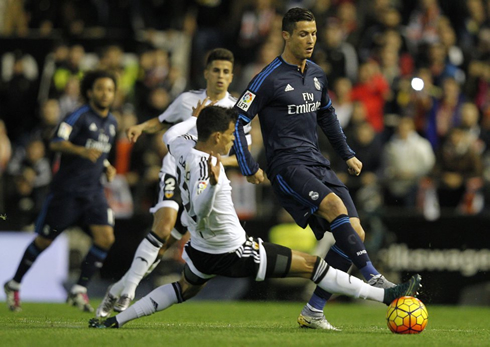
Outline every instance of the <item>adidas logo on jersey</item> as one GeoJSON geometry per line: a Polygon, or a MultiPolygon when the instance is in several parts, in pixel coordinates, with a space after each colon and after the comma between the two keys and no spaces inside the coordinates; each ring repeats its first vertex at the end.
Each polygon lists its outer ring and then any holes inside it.
{"type": "Polygon", "coordinates": [[[97,131],[97,127],[95,123],[91,123],[89,127],[89,130],[92,131],[97,131]]]}
{"type": "Polygon", "coordinates": [[[288,83],[285,89],[285,92],[292,91],[295,89],[289,84],[288,83]]]}

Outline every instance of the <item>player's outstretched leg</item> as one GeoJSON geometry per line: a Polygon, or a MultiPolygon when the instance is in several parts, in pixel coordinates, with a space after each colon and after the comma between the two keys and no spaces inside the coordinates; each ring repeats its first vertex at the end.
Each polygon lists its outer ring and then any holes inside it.
{"type": "Polygon", "coordinates": [[[385,295],[383,301],[386,305],[390,305],[392,301],[399,297],[406,296],[415,296],[418,294],[418,290],[422,287],[421,282],[422,278],[418,273],[409,279],[409,281],[403,283],[389,288],[384,289],[385,291],[385,295]]]}
{"type": "MultiPolygon", "coordinates": [[[[374,287],[355,277],[353,277],[328,265],[323,259],[316,257],[313,273],[311,278],[320,288],[331,293],[344,295],[386,303],[387,301],[391,302],[394,298],[407,295],[415,295],[420,287],[421,277],[417,275],[413,277],[407,282],[391,288],[386,289],[374,287]]],[[[338,330],[333,327],[324,325],[325,318],[316,320],[312,320],[301,314],[297,321],[301,327],[317,329],[338,330]]],[[[311,256],[302,254],[293,250],[293,264],[290,266],[297,271],[305,264],[311,262],[311,256]],[[298,259],[304,259],[299,262],[298,259]]]]}
{"type": "Polygon", "coordinates": [[[108,317],[111,313],[118,298],[117,297],[112,295],[110,291],[112,287],[112,285],[110,285],[107,289],[107,290],[103,299],[99,306],[97,307],[96,312],[95,314],[97,318],[104,318],[108,317]]]}
{"type": "Polygon", "coordinates": [[[6,300],[7,306],[11,311],[15,312],[19,312],[22,310],[21,307],[20,301],[19,290],[20,284],[16,283],[13,283],[13,280],[9,280],[11,281],[7,281],[4,285],[4,291],[6,295],[6,300]]]}
{"type": "Polygon", "coordinates": [[[164,310],[177,303],[182,303],[184,300],[184,293],[181,284],[183,280],[161,286],[152,291],[146,296],[139,300],[125,311],[117,315],[104,320],[94,319],[89,320],[89,328],[118,328],[130,321],[141,317],[150,315],[158,311],[164,310]]]}
{"type": "Polygon", "coordinates": [[[148,274],[150,269],[155,262],[159,260],[159,253],[166,242],[167,241],[161,238],[156,234],[151,230],[146,237],[141,242],[136,251],[130,268],[127,272],[122,283],[122,288],[119,293],[112,294],[119,297],[114,307],[114,311],[118,312],[122,312],[128,308],[132,301],[137,287],[143,278],[148,274]]]}

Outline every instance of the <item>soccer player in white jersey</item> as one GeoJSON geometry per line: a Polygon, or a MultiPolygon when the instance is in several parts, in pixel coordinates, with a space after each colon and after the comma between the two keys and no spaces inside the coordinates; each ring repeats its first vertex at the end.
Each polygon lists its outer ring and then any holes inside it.
{"type": "MultiPolygon", "coordinates": [[[[153,215],[153,222],[152,229],[138,247],[134,256],[131,267],[121,279],[109,287],[103,300],[96,311],[96,317],[107,317],[113,309],[118,312],[124,311],[130,304],[134,297],[136,289],[142,278],[153,270],[158,264],[166,249],[182,237],[186,230],[179,222],[179,214],[180,196],[176,179],[176,163],[172,156],[168,155],[164,157],[160,177],[160,181],[156,204],[149,210],[153,215]]],[[[221,48],[217,48],[208,53],[204,75],[206,82],[206,89],[188,91],[183,93],[159,116],[137,125],[128,128],[126,132],[130,141],[136,142],[142,133],[153,134],[164,129],[166,123],[172,124],[181,122],[191,117],[193,109],[199,102],[204,101],[228,108],[232,108],[237,100],[228,92],[228,88],[233,78],[233,71],[234,57],[231,51],[221,48]]],[[[223,158],[224,165],[231,166],[237,166],[236,157],[233,155],[223,158]]],[[[247,142],[251,144],[250,127],[245,130],[247,142]]]]}
{"type": "Polygon", "coordinates": [[[372,287],[361,280],[329,266],[322,258],[293,250],[276,244],[265,242],[258,238],[248,236],[240,223],[232,202],[230,182],[226,176],[220,155],[228,153],[232,145],[237,115],[236,111],[216,106],[210,106],[203,109],[197,119],[193,117],[171,128],[164,136],[164,140],[178,164],[179,182],[184,206],[183,223],[187,225],[191,237],[184,249],[184,257],[186,264],[180,280],[157,288],[123,312],[117,315],[101,321],[96,318],[89,320],[89,328],[118,328],[132,320],[164,310],[176,303],[181,303],[195,296],[209,280],[218,275],[229,277],[252,277],[259,281],[268,278],[297,277],[309,278],[322,288],[331,292],[390,304],[395,298],[406,295],[416,295],[420,286],[421,276],[415,275],[407,282],[388,289],[372,287]],[[190,130],[197,125],[198,138],[189,134],[177,136],[190,130]]]}

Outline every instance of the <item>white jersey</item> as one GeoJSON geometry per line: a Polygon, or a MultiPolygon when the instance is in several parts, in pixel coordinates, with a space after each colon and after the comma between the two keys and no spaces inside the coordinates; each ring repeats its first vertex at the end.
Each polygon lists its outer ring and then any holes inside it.
{"type": "MultiPolygon", "coordinates": [[[[199,90],[193,90],[180,94],[158,118],[161,123],[165,122],[170,123],[179,123],[192,117],[192,108],[197,106],[198,102],[204,100],[207,96],[206,89],[201,89],[199,90]]],[[[174,159],[170,156],[166,156],[163,161],[161,175],[166,173],[176,177],[176,164],[174,159]]],[[[232,108],[238,100],[227,91],[225,97],[217,101],[214,105],[228,108],[232,108]]],[[[251,136],[250,134],[251,126],[247,125],[244,129],[248,145],[251,145],[251,136]]],[[[188,132],[197,137],[197,131],[195,127],[188,132]]]]}
{"type": "MultiPolygon", "coordinates": [[[[185,209],[182,215],[182,223],[187,226],[191,236],[193,248],[206,253],[217,254],[234,251],[246,241],[246,232],[242,227],[236,214],[231,196],[231,186],[221,163],[218,183],[214,186],[210,184],[207,163],[210,154],[199,151],[194,148],[198,138],[189,134],[178,136],[195,126],[196,118],[192,118],[169,129],[164,136],[164,141],[169,147],[170,153],[176,159],[179,184],[181,190],[182,202],[185,209]]],[[[215,165],[216,158],[212,157],[215,165]]]]}

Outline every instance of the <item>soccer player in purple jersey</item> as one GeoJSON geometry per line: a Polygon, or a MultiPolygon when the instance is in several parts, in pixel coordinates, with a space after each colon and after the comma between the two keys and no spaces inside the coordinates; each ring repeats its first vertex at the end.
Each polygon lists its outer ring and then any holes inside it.
{"type": "MultiPolygon", "coordinates": [[[[338,154],[345,160],[350,174],[359,176],[363,166],[348,145],[344,134],[340,126],[328,92],[326,75],[321,68],[310,60],[317,38],[317,30],[314,16],[310,11],[299,8],[292,8],[285,14],[282,24],[282,34],[285,44],[284,52],[253,78],[247,89],[239,99],[235,107],[240,114],[236,125],[234,147],[241,171],[251,183],[258,184],[264,180],[264,174],[247,149],[243,129],[255,116],[259,116],[268,165],[266,171],[275,193],[282,205],[302,228],[310,225],[317,239],[321,239],[326,231],[331,231],[336,241],[325,257],[326,263],[346,272],[353,262],[370,285],[386,288],[394,285],[378,272],[371,262],[363,242],[365,234],[360,222],[356,208],[346,186],[339,180],[331,168],[330,163],[321,153],[318,143],[317,125],[321,128],[338,154]]],[[[338,330],[325,319],[323,309],[331,294],[318,287],[298,318],[299,326],[317,329],[338,330]]]]}
{"type": "Polygon", "coordinates": [[[68,303],[84,311],[93,312],[87,296],[87,285],[97,269],[101,267],[114,240],[113,226],[114,222],[112,211],[108,205],[101,180],[103,173],[109,182],[115,177],[116,169],[108,162],[107,158],[115,139],[117,124],[115,117],[109,111],[115,97],[116,79],[112,74],[100,70],[87,73],[81,83],[81,91],[87,103],[66,117],[59,125],[50,143],[50,149],[61,154],[59,161],[59,168],[53,179],[48,197],[36,222],[35,230],[38,235],[27,248],[13,278],[4,284],[8,308],[13,311],[21,311],[19,293],[22,279],[38,257],[54,240],[58,235],[71,226],[78,225],[92,237],[93,243],[82,263],[80,277],[68,294],[68,303]]]}

